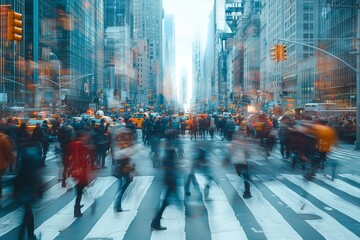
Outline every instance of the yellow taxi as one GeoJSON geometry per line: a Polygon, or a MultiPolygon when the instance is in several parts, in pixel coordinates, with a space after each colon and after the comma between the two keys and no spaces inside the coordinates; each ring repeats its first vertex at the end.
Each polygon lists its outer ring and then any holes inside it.
{"type": "Polygon", "coordinates": [[[177,118],[178,122],[185,121],[186,123],[186,129],[189,129],[190,125],[190,118],[189,114],[179,113],[180,114],[176,114],[172,115],[172,118],[177,118]]]}
{"type": "Polygon", "coordinates": [[[36,126],[36,125],[38,122],[41,126],[43,122],[45,120],[46,120],[48,125],[50,134],[52,134],[52,127],[56,120],[53,118],[45,118],[39,117],[37,118],[30,118],[26,124],[26,128],[29,134],[32,135],[33,131],[36,126]]]}
{"type": "Polygon", "coordinates": [[[145,118],[149,117],[148,113],[144,112],[138,112],[134,113],[134,114],[131,119],[132,123],[137,127],[135,128],[142,128],[142,125],[145,119],[145,118]]]}

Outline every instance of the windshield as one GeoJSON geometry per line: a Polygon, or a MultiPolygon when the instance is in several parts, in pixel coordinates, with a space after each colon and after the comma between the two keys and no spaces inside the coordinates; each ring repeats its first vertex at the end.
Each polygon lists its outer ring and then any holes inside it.
{"type": "Polygon", "coordinates": [[[133,118],[144,118],[147,116],[144,114],[134,114],[133,118]]]}
{"type": "Polygon", "coordinates": [[[30,126],[28,125],[33,126],[34,124],[34,126],[38,123],[40,123],[40,126],[42,124],[44,120],[42,119],[32,119],[28,121],[27,125],[30,126]]]}

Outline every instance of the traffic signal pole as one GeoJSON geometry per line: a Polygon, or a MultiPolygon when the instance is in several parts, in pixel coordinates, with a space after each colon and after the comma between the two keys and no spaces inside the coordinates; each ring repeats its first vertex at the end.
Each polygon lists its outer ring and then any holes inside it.
{"type": "MultiPolygon", "coordinates": [[[[356,57],[357,63],[356,68],[352,66],[348,63],[342,59],[331,53],[315,46],[310,45],[305,43],[292,40],[284,39],[278,39],[279,41],[293,43],[309,47],[315,49],[324,53],[338,60],[347,66],[354,71],[355,71],[356,75],[356,140],[354,146],[355,150],[360,150],[360,6],[360,0],[357,0],[358,8],[357,6],[356,31],[356,50],[355,54],[357,54],[357,59],[356,57]]],[[[353,40],[353,38],[349,38],[349,40],[353,40]]]]}

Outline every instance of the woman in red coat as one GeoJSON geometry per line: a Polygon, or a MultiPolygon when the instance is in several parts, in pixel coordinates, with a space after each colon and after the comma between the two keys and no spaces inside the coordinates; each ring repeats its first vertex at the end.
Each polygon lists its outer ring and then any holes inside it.
{"type": "Polygon", "coordinates": [[[74,209],[74,217],[79,217],[82,215],[81,211],[81,207],[80,203],[81,201],[83,190],[88,184],[88,160],[90,156],[90,152],[87,146],[89,141],[90,137],[89,133],[85,132],[79,132],[75,140],[69,144],[68,155],[68,162],[70,166],[70,173],[72,177],[78,180],[78,182],[75,187],[76,187],[76,197],[74,209]]]}

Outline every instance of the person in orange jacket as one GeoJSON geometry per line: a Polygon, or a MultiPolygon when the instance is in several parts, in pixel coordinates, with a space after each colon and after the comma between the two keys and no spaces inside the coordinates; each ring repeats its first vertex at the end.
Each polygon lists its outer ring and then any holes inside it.
{"type": "Polygon", "coordinates": [[[14,159],[13,151],[12,150],[12,146],[11,142],[9,138],[6,134],[0,132],[0,200],[2,197],[2,177],[4,174],[7,168],[7,167],[11,165],[14,159]]]}

